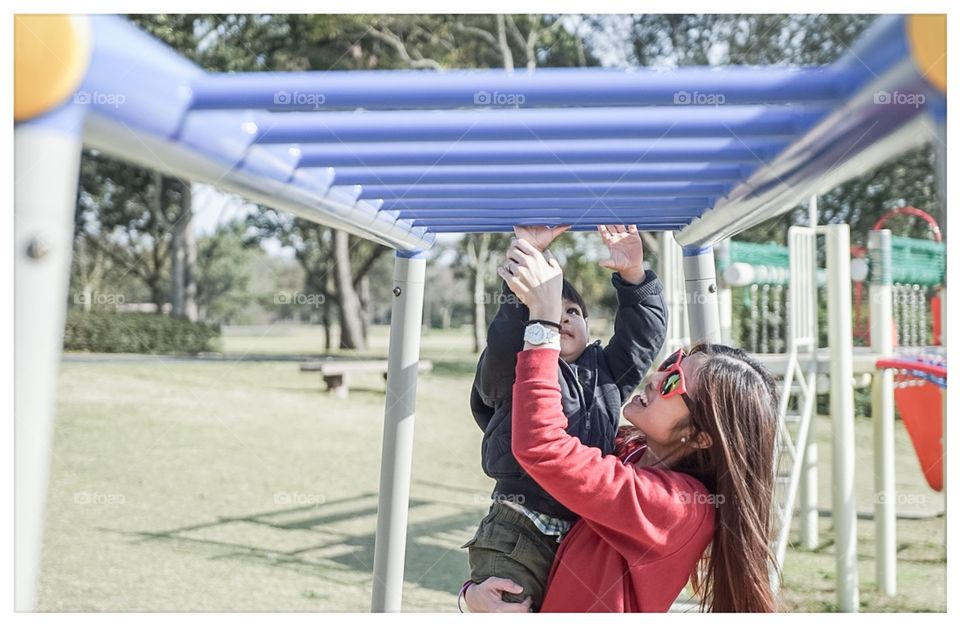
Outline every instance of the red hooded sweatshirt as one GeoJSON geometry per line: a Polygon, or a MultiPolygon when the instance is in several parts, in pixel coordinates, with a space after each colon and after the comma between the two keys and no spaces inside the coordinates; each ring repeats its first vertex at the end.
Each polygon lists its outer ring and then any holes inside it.
{"type": "Polygon", "coordinates": [[[617,455],[602,455],[599,449],[587,446],[565,432],[568,422],[561,408],[557,372],[558,350],[539,347],[519,353],[513,395],[512,451],[523,469],[559,502],[581,517],[562,540],[552,567],[541,612],[666,612],[681,592],[713,537],[715,509],[709,493],[701,482],[684,473],[624,463],[617,455]]]}

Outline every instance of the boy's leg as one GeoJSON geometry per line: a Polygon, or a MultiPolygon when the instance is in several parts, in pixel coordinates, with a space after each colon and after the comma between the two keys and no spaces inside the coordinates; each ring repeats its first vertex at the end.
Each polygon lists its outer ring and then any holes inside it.
{"type": "Polygon", "coordinates": [[[494,503],[489,514],[482,520],[475,536],[462,547],[468,548],[472,581],[479,583],[491,576],[513,580],[525,589],[519,594],[503,593],[503,600],[510,602],[521,602],[530,595],[533,609],[537,611],[542,603],[547,579],[558,545],[555,536],[543,535],[532,521],[521,513],[501,503],[494,503]]]}

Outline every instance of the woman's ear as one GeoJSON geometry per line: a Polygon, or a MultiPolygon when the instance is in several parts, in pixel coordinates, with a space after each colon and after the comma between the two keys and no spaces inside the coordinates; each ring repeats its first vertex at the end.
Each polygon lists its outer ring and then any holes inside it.
{"type": "Polygon", "coordinates": [[[713,442],[711,438],[708,433],[701,431],[690,443],[691,446],[698,449],[705,449],[711,447],[713,442]]]}
{"type": "Polygon", "coordinates": [[[681,438],[681,443],[696,449],[702,449],[709,448],[712,444],[712,438],[705,432],[700,432],[697,436],[692,436],[688,433],[681,438]]]}

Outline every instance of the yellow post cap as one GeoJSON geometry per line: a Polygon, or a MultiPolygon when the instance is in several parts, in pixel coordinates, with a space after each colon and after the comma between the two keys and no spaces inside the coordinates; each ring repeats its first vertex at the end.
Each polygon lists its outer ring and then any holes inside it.
{"type": "Polygon", "coordinates": [[[89,64],[91,52],[89,19],[83,16],[55,15],[14,15],[15,68],[14,77],[14,117],[16,121],[27,120],[49,111],[67,100],[81,83],[89,64]]]}
{"type": "Polygon", "coordinates": [[[912,14],[907,17],[907,36],[912,56],[917,67],[927,82],[942,92],[946,94],[947,72],[946,41],[947,37],[946,26],[946,14],[912,14]]]}

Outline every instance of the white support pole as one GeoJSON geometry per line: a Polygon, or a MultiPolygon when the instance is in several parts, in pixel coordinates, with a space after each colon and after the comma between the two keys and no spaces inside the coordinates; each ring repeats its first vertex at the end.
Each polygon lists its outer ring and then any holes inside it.
{"type": "Polygon", "coordinates": [[[715,263],[712,247],[686,246],[683,250],[683,263],[686,292],[686,301],[690,330],[690,338],[692,343],[703,341],[714,343],[721,343],[720,317],[715,263]]]}
{"type": "MultiPolygon", "coordinates": [[[[944,238],[947,232],[948,218],[947,203],[948,199],[947,190],[947,132],[945,118],[933,123],[934,132],[935,170],[938,187],[938,198],[943,211],[941,226],[944,238]]],[[[947,406],[947,389],[943,388],[941,392],[943,401],[942,416],[942,435],[941,442],[942,448],[943,494],[947,494],[948,459],[946,454],[948,441],[947,406]]],[[[944,286],[941,292],[941,344],[946,352],[947,348],[947,281],[945,275],[944,286]]]]}
{"type": "Polygon", "coordinates": [[[664,342],[656,360],[657,364],[678,348],[688,346],[689,340],[688,320],[685,302],[686,298],[683,274],[682,257],[682,250],[670,231],[662,231],[659,235],[660,253],[659,258],[658,273],[664,288],[664,296],[668,310],[668,327],[664,342]]]}
{"type": "Polygon", "coordinates": [[[43,541],[44,514],[51,455],[58,368],[61,359],[72,250],[74,216],[81,148],[79,132],[67,132],[60,126],[38,121],[15,127],[15,341],[15,610],[30,611],[35,608],[43,541]]]}
{"type": "Polygon", "coordinates": [[[398,253],[396,257],[390,335],[386,404],[381,460],[377,524],[373,571],[372,610],[376,612],[399,612],[401,607],[414,433],[416,391],[418,372],[426,258],[425,253],[398,253]]]}
{"type": "MultiPolygon", "coordinates": [[[[818,475],[817,465],[818,461],[818,448],[815,440],[816,424],[816,403],[814,403],[813,412],[808,426],[807,445],[803,455],[798,498],[800,513],[799,517],[800,543],[806,550],[814,550],[819,546],[818,475]]],[[[810,228],[816,228],[819,222],[818,197],[814,195],[808,200],[808,220],[810,228]]],[[[813,332],[813,353],[816,354],[818,332],[813,332]]],[[[817,381],[815,375],[808,383],[816,394],[817,381]]],[[[818,269],[814,258],[810,270],[816,275],[818,269]]],[[[816,324],[816,315],[812,322],[816,324]]]]}
{"type": "Polygon", "coordinates": [[[821,228],[826,235],[830,368],[830,403],[833,422],[833,490],[832,514],[836,539],[837,608],[842,612],[857,612],[859,607],[857,556],[857,522],[854,480],[855,462],[852,338],[852,321],[849,224],[833,224],[821,228]]]}
{"type": "MultiPolygon", "coordinates": [[[[719,318],[721,339],[722,343],[729,345],[733,345],[733,316],[732,293],[731,287],[724,279],[718,282],[718,294],[719,318]]],[[[717,265],[721,267],[729,266],[729,256],[730,240],[726,239],[715,246],[715,260],[717,265]]]]}
{"type": "MultiPolygon", "coordinates": [[[[799,486],[800,526],[800,543],[806,550],[815,550],[819,545],[818,477],[818,445],[812,440],[816,420],[811,419],[809,426],[808,439],[801,471],[801,481],[799,486]]],[[[810,385],[816,385],[816,379],[809,381],[810,385]]]]}
{"type": "MultiPolygon", "coordinates": [[[[886,596],[896,595],[896,502],[894,453],[894,372],[888,369],[875,372],[873,379],[874,475],[874,510],[876,541],[876,574],[878,589],[886,596]]],[[[870,326],[871,350],[881,358],[893,356],[893,336],[891,230],[877,230],[868,233],[868,249],[870,257],[870,326]]]]}

